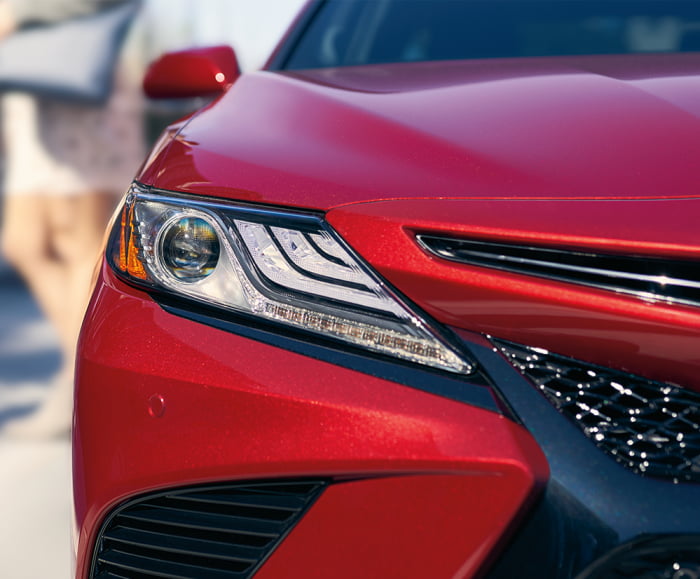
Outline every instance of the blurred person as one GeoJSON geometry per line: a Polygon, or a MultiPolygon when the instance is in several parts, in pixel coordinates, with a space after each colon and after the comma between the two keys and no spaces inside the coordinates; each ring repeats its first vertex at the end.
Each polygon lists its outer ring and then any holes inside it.
{"type": "MultiPolygon", "coordinates": [[[[109,216],[144,156],[141,97],[135,82],[117,65],[113,94],[104,105],[94,106],[50,99],[17,92],[0,93],[0,112],[5,158],[2,249],[7,259],[22,277],[57,333],[62,351],[62,367],[53,379],[44,402],[33,414],[10,422],[4,431],[11,436],[21,438],[49,438],[63,436],[69,432],[72,417],[73,369],[77,337],[88,297],[90,281],[109,216]]],[[[0,39],[29,23],[49,23],[92,13],[122,0],[0,0],[0,39]]]]}

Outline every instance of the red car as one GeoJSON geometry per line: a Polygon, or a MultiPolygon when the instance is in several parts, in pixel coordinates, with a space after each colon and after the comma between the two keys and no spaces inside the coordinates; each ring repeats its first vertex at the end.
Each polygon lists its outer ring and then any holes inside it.
{"type": "Polygon", "coordinates": [[[218,94],[204,109],[168,128],[136,177],[115,218],[81,337],[77,367],[74,454],[77,577],[310,578],[697,578],[700,573],[700,57],[700,3],[681,0],[380,0],[330,0],[309,2],[263,71],[239,76],[230,48],[199,49],[165,56],[150,69],[144,88],[153,98],[218,94]]]}

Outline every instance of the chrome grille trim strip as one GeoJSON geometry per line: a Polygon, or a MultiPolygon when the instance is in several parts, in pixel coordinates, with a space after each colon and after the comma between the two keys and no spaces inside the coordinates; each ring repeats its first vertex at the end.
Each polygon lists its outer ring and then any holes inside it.
{"type": "Polygon", "coordinates": [[[647,301],[659,301],[700,306],[700,259],[668,259],[651,256],[593,253],[588,251],[564,250],[532,246],[450,238],[418,234],[417,239],[420,246],[433,255],[450,261],[577,284],[634,296],[647,301]]]}

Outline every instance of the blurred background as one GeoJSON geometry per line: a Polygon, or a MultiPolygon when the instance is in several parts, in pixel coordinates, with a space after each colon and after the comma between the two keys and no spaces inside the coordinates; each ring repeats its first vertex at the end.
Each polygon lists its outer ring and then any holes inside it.
{"type": "MultiPolygon", "coordinates": [[[[70,448],[67,438],[51,440],[18,440],[2,435],[3,424],[36,408],[45,396],[49,381],[59,368],[61,357],[57,336],[20,278],[0,252],[0,577],[11,579],[71,578],[70,514],[71,510],[70,448]]],[[[226,44],[234,47],[243,72],[252,71],[261,67],[305,0],[145,0],[141,14],[132,29],[125,48],[125,57],[132,80],[138,83],[149,62],[165,52],[195,46],[226,44]]],[[[165,125],[198,104],[191,102],[143,102],[143,124],[147,148],[165,125]]],[[[4,164],[0,151],[0,172],[4,164]]]]}

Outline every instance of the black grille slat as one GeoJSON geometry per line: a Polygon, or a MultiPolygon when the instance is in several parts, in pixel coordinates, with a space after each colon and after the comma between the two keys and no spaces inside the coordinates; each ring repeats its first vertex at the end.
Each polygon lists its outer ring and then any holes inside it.
{"type": "Polygon", "coordinates": [[[267,496],[263,499],[259,496],[252,497],[241,494],[233,496],[200,493],[194,494],[184,497],[178,496],[168,497],[178,501],[227,506],[252,507],[260,509],[280,510],[293,512],[304,507],[305,503],[302,499],[294,497],[277,496],[271,495],[267,496]]]}
{"type": "Polygon", "coordinates": [[[199,487],[156,493],[132,501],[116,509],[102,527],[97,543],[90,577],[167,578],[189,577],[246,579],[252,575],[318,497],[326,485],[325,481],[291,481],[253,484],[249,483],[199,487]]]}
{"type": "Polygon", "coordinates": [[[461,263],[550,279],[563,282],[579,284],[615,292],[634,295],[646,300],[657,300],[696,306],[700,305],[700,258],[677,259],[644,255],[628,255],[596,252],[589,249],[558,249],[549,247],[451,238],[420,234],[417,239],[426,250],[444,259],[461,263]]]}
{"type": "Polygon", "coordinates": [[[239,572],[226,570],[214,569],[207,567],[182,563],[175,563],[141,555],[137,555],[111,550],[107,550],[104,555],[98,559],[100,563],[105,563],[123,572],[128,572],[127,577],[133,577],[135,573],[140,577],[148,577],[170,579],[190,579],[194,578],[201,579],[230,579],[245,578],[247,570],[239,572]]]}
{"type": "Polygon", "coordinates": [[[670,479],[676,482],[700,482],[700,394],[688,390],[607,368],[603,368],[545,351],[498,340],[493,340],[499,349],[518,370],[533,383],[558,410],[570,419],[599,447],[625,466],[639,474],[670,479]]]}
{"type": "Polygon", "coordinates": [[[147,508],[135,509],[127,514],[122,515],[124,518],[149,523],[189,528],[212,532],[231,532],[241,534],[248,534],[271,538],[277,537],[279,531],[279,525],[262,520],[231,516],[219,516],[206,513],[198,513],[188,509],[176,509],[169,507],[163,507],[157,508],[149,507],[147,508]]]}
{"type": "Polygon", "coordinates": [[[105,534],[103,539],[110,544],[114,543],[140,546],[146,544],[154,550],[192,555],[198,555],[252,564],[259,560],[265,549],[260,548],[246,547],[232,545],[222,542],[191,538],[122,527],[118,527],[105,534]]]}

